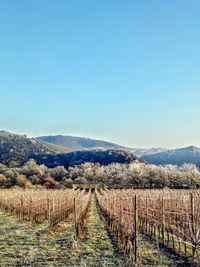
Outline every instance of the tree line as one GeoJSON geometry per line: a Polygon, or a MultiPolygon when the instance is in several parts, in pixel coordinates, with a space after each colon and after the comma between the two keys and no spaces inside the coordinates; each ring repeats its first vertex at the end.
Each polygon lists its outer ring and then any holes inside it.
{"type": "Polygon", "coordinates": [[[112,163],[108,165],[101,165],[98,163],[92,163],[88,162],[72,167],[66,168],[62,166],[58,166],[53,168],[49,168],[43,164],[42,165],[38,165],[35,160],[31,159],[22,166],[20,167],[9,167],[4,164],[0,164],[0,187],[5,187],[7,188],[15,186],[26,188],[38,187],[57,188],[70,188],[73,184],[86,183],[96,183],[109,188],[163,188],[167,187],[172,188],[200,188],[200,173],[196,166],[192,164],[184,164],[180,166],[171,165],[159,166],[148,164],[137,160],[130,163],[112,163]]]}

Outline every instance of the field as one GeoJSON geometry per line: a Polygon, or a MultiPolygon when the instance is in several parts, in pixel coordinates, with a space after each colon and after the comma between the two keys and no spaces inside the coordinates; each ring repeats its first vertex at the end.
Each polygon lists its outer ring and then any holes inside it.
{"type": "Polygon", "coordinates": [[[102,190],[93,192],[82,190],[35,190],[1,189],[0,194],[0,266],[137,266],[200,266],[200,190],[102,190]]]}

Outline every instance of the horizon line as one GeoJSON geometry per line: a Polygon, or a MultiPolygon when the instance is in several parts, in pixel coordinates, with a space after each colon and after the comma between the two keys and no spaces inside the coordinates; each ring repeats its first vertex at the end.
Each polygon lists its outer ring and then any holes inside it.
{"type": "Polygon", "coordinates": [[[31,134],[19,132],[17,131],[15,132],[11,130],[0,129],[0,131],[8,132],[8,133],[20,135],[24,135],[28,137],[29,138],[37,138],[47,136],[59,136],[68,137],[83,138],[93,140],[102,141],[110,143],[127,148],[132,149],[161,149],[172,150],[179,149],[183,148],[192,147],[200,148],[200,146],[198,145],[194,145],[194,144],[178,146],[174,147],[151,146],[145,147],[147,146],[135,146],[123,145],[119,144],[114,141],[109,141],[106,139],[98,137],[89,137],[73,134],[66,134],[66,135],[62,133],[41,134],[36,136],[31,134]]]}

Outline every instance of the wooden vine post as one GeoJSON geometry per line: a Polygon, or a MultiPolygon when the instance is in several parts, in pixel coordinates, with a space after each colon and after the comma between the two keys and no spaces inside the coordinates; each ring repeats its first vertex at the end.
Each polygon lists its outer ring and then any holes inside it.
{"type": "Polygon", "coordinates": [[[148,232],[148,199],[146,196],[146,217],[145,215],[146,219],[145,217],[146,230],[145,228],[147,234],[148,232]]]}
{"type": "Polygon", "coordinates": [[[194,207],[194,198],[193,193],[190,194],[190,198],[191,212],[191,222],[192,234],[194,235],[195,230],[194,227],[194,212],[195,214],[194,207]]]}
{"type": "Polygon", "coordinates": [[[21,194],[21,210],[20,219],[23,220],[24,218],[24,209],[23,211],[24,207],[24,204],[23,197],[21,194]]]}
{"type": "Polygon", "coordinates": [[[47,198],[47,218],[49,225],[50,227],[51,225],[51,213],[50,204],[50,200],[51,199],[47,198]]]}
{"type": "Polygon", "coordinates": [[[74,197],[74,231],[75,239],[77,239],[78,233],[77,221],[76,206],[76,197],[74,197]]]}
{"type": "MultiPolygon", "coordinates": [[[[191,216],[191,222],[192,236],[195,236],[195,225],[194,227],[195,221],[195,217],[194,219],[195,214],[194,201],[194,196],[192,192],[190,195],[190,196],[191,216]]],[[[194,259],[196,251],[196,244],[193,244],[192,251],[193,260],[194,259]]]]}
{"type": "Polygon", "coordinates": [[[33,201],[31,196],[30,201],[30,205],[29,218],[32,223],[33,221],[33,201]]]}
{"type": "Polygon", "coordinates": [[[121,233],[122,225],[122,198],[120,195],[119,202],[119,224],[118,237],[120,241],[121,239],[121,235],[122,237],[121,233]]]}
{"type": "Polygon", "coordinates": [[[163,195],[162,197],[162,241],[164,245],[165,243],[165,203],[163,195]]]}
{"type": "Polygon", "coordinates": [[[137,265],[137,258],[138,242],[138,196],[136,193],[134,201],[134,232],[135,236],[134,243],[134,260],[136,267],[137,265]]]}

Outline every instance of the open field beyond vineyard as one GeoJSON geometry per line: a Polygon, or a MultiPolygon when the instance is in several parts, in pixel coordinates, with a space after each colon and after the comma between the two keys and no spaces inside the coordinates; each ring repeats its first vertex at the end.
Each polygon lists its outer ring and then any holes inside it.
{"type": "Polygon", "coordinates": [[[93,192],[82,190],[31,190],[5,189],[0,191],[0,266],[136,266],[182,266],[200,266],[200,190],[195,190],[102,190],[93,192]]]}

